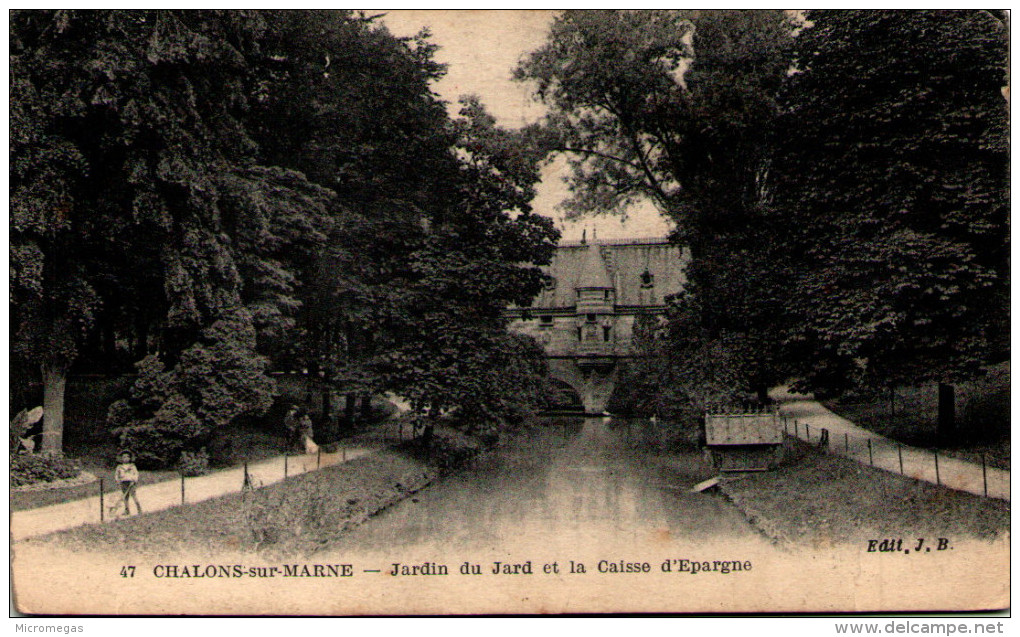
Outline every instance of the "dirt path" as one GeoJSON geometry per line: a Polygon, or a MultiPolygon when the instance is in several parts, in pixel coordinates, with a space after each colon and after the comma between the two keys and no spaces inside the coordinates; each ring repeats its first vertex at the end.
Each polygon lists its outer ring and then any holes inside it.
{"type": "Polygon", "coordinates": [[[830,450],[859,462],[919,480],[978,495],[984,495],[987,481],[987,496],[1010,501],[1010,472],[992,467],[982,468],[981,464],[942,455],[936,456],[930,451],[904,445],[863,428],[835,414],[810,397],[775,390],[770,395],[780,403],[780,412],[786,419],[788,433],[808,442],[819,443],[824,428],[828,433],[830,450]]]}
{"type": "MultiPolygon", "coordinates": [[[[10,527],[12,537],[15,541],[101,521],[100,496],[96,496],[12,513],[10,527]]],[[[285,475],[295,475],[357,458],[377,451],[380,447],[361,446],[344,449],[334,454],[325,453],[286,457],[281,456],[250,464],[247,469],[254,484],[271,484],[284,479],[285,475]]],[[[240,491],[244,483],[244,467],[237,467],[202,476],[185,479],[183,499],[184,504],[198,502],[226,494],[240,491]]],[[[138,487],[138,498],[144,512],[152,512],[182,505],[181,480],[173,480],[138,487]]],[[[112,515],[123,514],[122,506],[113,506],[121,501],[119,489],[108,479],[104,503],[107,508],[104,518],[110,520],[112,506],[115,510],[112,515]]],[[[130,508],[134,511],[133,501],[130,508]]]]}

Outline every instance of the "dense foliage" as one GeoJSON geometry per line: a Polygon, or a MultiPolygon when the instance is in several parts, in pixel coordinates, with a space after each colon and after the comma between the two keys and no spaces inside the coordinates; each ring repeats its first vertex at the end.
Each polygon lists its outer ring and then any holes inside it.
{"type": "Polygon", "coordinates": [[[794,277],[790,282],[788,312],[798,318],[788,336],[807,382],[814,387],[830,389],[932,381],[950,382],[972,375],[978,367],[1002,355],[1008,349],[1008,220],[1009,192],[1008,109],[1003,95],[1008,47],[1005,25],[986,11],[811,11],[806,15],[813,25],[797,37],[797,69],[785,86],[782,133],[771,179],[776,218],[783,224],[782,247],[794,277]]]}
{"type": "MultiPolygon", "coordinates": [[[[371,19],[351,12],[115,11],[17,11],[12,13],[11,294],[15,349],[21,360],[41,367],[46,397],[46,448],[59,451],[63,382],[72,365],[122,370],[137,362],[139,375],[129,397],[113,405],[109,417],[121,439],[152,464],[172,464],[183,451],[196,455],[212,432],[268,408],[273,396],[269,368],[307,369],[324,393],[400,391],[425,407],[452,408],[469,399],[487,415],[496,414],[514,388],[487,381],[478,386],[469,371],[517,356],[498,310],[537,292],[542,276],[532,264],[548,260],[556,238],[552,225],[529,211],[541,155],[525,135],[499,129],[477,101],[467,101],[462,119],[453,122],[428,84],[443,74],[426,33],[410,40],[396,38],[371,19]]],[[[332,423],[328,403],[320,417],[332,423]]]]}
{"type": "Polygon", "coordinates": [[[11,454],[10,459],[10,487],[17,487],[46,482],[77,477],[82,472],[82,467],[76,460],[55,454],[11,454]]]}
{"type": "Polygon", "coordinates": [[[628,409],[659,414],[673,405],[703,406],[707,395],[736,398],[739,390],[756,390],[762,399],[767,386],[792,378],[817,391],[959,380],[1008,352],[1008,110],[1003,94],[1007,48],[1003,15],[994,11],[567,11],[555,20],[547,43],[521,62],[516,77],[532,82],[551,113],[544,125],[572,165],[570,210],[578,213],[621,212],[638,199],[648,199],[677,224],[676,240],[691,250],[687,290],[673,301],[666,323],[652,330],[616,401],[628,409]]]}
{"type": "Polygon", "coordinates": [[[696,436],[700,429],[701,417],[706,410],[718,405],[736,405],[746,398],[740,389],[744,384],[746,366],[737,356],[743,349],[732,340],[741,336],[726,333],[710,335],[700,324],[695,300],[681,297],[670,302],[665,317],[642,316],[635,325],[633,346],[635,356],[622,368],[608,407],[612,413],[624,413],[646,417],[653,416],[681,426],[696,436]]]}
{"type": "Polygon", "coordinates": [[[500,129],[475,98],[465,98],[458,118],[451,119],[428,85],[445,71],[431,59],[435,49],[424,33],[409,41],[398,40],[364,20],[337,20],[334,12],[284,14],[274,25],[273,58],[291,63],[274,78],[281,87],[252,114],[256,127],[267,131],[264,153],[274,161],[302,172],[337,195],[329,210],[333,220],[326,244],[308,264],[297,331],[269,346],[286,348],[280,363],[310,370],[322,383],[322,420],[331,425],[340,424],[329,399],[335,389],[349,394],[390,390],[406,397],[421,414],[457,409],[480,418],[502,420],[509,395],[530,396],[511,382],[495,382],[491,376],[518,355],[501,313],[508,303],[522,303],[536,294],[542,281],[539,269],[521,264],[549,262],[556,237],[550,220],[530,213],[543,152],[525,133],[500,129]]]}
{"type": "Polygon", "coordinates": [[[779,355],[782,272],[770,266],[775,236],[781,230],[763,213],[763,187],[771,159],[771,134],[779,113],[777,96],[791,62],[794,23],[782,11],[567,11],[554,22],[547,44],[527,57],[517,70],[517,78],[535,83],[538,97],[553,111],[544,125],[557,136],[555,149],[567,155],[572,167],[570,210],[578,214],[620,212],[639,199],[649,199],[677,225],[675,237],[690,252],[682,324],[673,325],[672,332],[694,334],[739,363],[735,389],[761,390],[782,377],[784,369],[779,355]]]}

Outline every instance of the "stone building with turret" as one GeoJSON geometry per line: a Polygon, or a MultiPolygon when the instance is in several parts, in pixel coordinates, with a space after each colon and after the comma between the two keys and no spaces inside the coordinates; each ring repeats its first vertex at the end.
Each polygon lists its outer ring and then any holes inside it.
{"type": "Polygon", "coordinates": [[[635,320],[641,314],[661,314],[665,308],[665,298],[682,290],[685,284],[683,269],[685,255],[680,248],[664,239],[628,239],[614,241],[566,243],[559,246],[550,264],[542,268],[549,278],[545,288],[528,307],[515,307],[507,310],[512,330],[531,336],[545,349],[552,377],[570,386],[578,395],[587,412],[602,413],[614,387],[619,361],[633,355],[631,341],[635,320]]]}

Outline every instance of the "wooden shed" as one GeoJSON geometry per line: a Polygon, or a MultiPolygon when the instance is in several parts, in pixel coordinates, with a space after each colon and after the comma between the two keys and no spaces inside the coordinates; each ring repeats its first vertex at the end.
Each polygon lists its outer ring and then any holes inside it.
{"type": "Polygon", "coordinates": [[[758,471],[772,469],[782,460],[784,434],[778,413],[774,411],[759,411],[761,412],[730,413],[708,412],[705,416],[705,437],[708,455],[713,465],[721,471],[758,471]]]}

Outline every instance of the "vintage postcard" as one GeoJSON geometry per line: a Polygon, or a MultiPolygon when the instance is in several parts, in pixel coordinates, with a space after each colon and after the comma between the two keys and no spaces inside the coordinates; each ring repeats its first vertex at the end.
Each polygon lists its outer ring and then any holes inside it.
{"type": "MultiPolygon", "coordinates": [[[[13,608],[24,615],[456,615],[886,613],[997,611],[1010,601],[1009,11],[777,10],[409,11],[13,10],[10,22],[10,529],[13,608]]],[[[1001,631],[973,616],[969,632],[1001,631]]]]}

